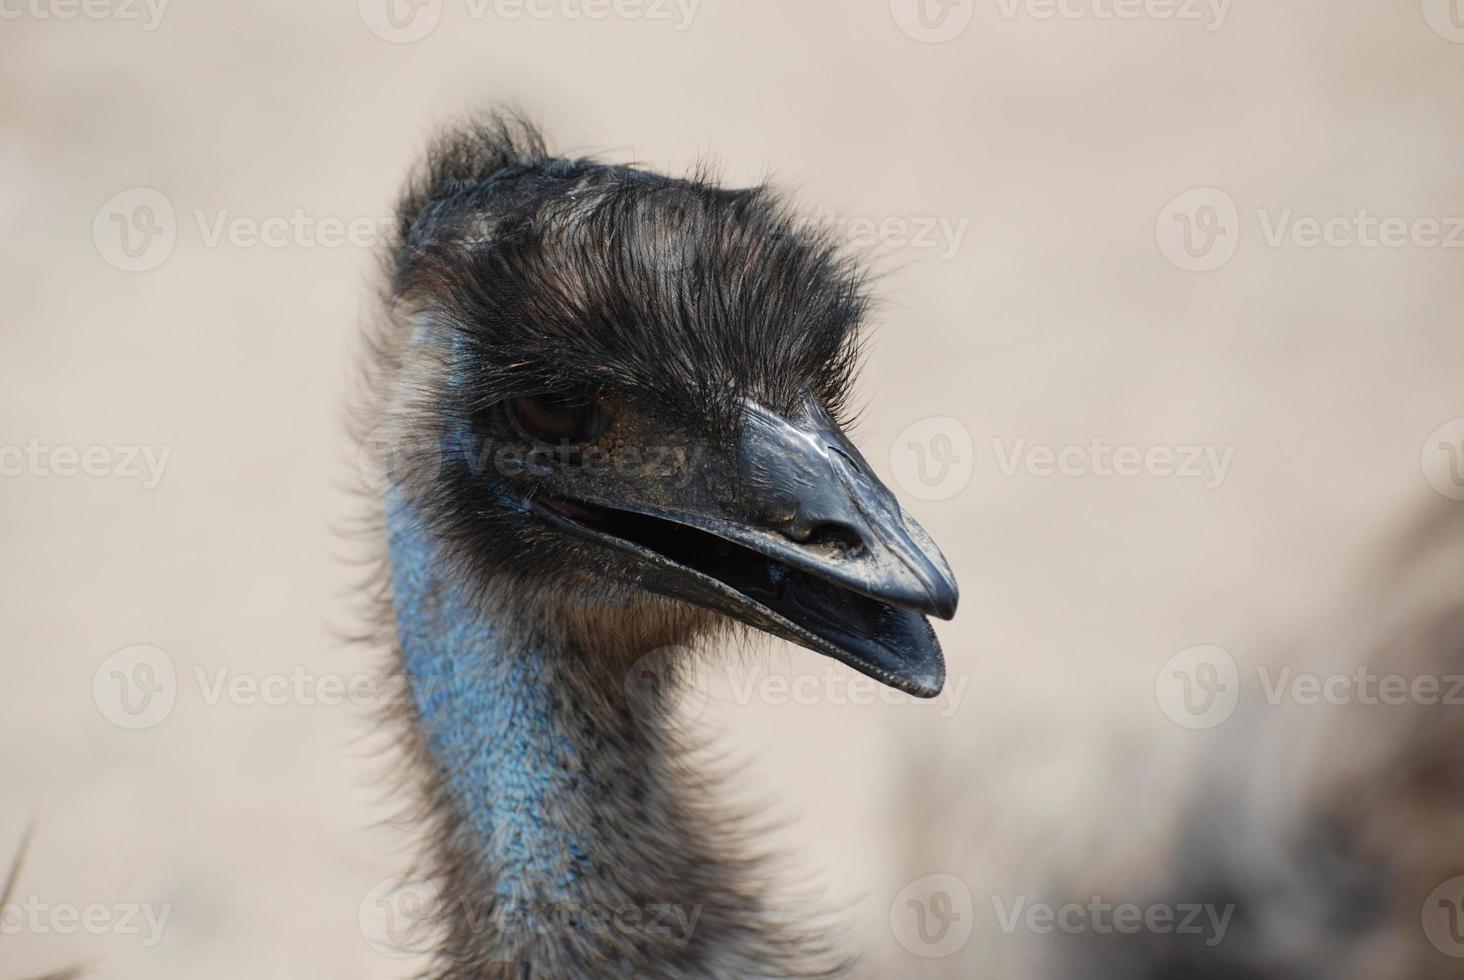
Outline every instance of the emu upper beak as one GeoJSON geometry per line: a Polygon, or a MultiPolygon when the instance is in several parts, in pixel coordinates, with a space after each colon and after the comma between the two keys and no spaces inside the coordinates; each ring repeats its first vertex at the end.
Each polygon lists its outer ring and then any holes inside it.
{"type": "Polygon", "coordinates": [[[535,498],[532,508],[567,529],[640,556],[652,565],[643,583],[652,590],[711,609],[834,658],[886,684],[920,697],[935,697],[944,685],[944,659],[926,615],[952,618],[959,592],[950,568],[930,537],[909,518],[823,409],[812,397],[805,400],[801,419],[787,419],[747,402],[736,456],[696,470],[676,493],[599,494],[573,501],[547,497],[535,498]]]}

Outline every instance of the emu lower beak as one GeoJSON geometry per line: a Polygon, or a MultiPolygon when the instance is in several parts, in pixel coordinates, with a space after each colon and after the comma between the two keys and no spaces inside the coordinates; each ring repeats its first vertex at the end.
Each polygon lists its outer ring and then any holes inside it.
{"type": "Polygon", "coordinates": [[[949,566],[929,536],[906,514],[818,403],[809,397],[798,420],[785,419],[748,402],[735,459],[696,472],[683,490],[657,500],[536,498],[532,508],[564,528],[636,555],[651,564],[643,584],[662,594],[706,607],[834,658],[886,684],[920,697],[935,697],[944,685],[944,659],[927,615],[951,619],[957,606],[958,590],[949,566]]]}

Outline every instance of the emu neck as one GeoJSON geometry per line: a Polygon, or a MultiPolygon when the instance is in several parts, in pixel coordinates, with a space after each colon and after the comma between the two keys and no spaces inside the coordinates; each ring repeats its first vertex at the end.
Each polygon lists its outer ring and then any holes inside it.
{"type": "Polygon", "coordinates": [[[585,793],[575,774],[582,769],[580,752],[554,684],[565,654],[508,623],[496,622],[455,584],[440,579],[441,555],[430,535],[402,508],[393,508],[390,523],[390,550],[399,645],[425,743],[462,831],[476,844],[477,858],[492,878],[496,895],[509,902],[517,898],[553,899],[573,895],[575,883],[588,871],[589,859],[584,828],[574,825],[574,809],[585,793]]]}
{"type": "Polygon", "coordinates": [[[489,608],[446,575],[440,545],[406,507],[392,505],[388,514],[394,604],[400,650],[427,764],[428,791],[436,826],[436,858],[443,891],[440,973],[443,977],[552,976],[723,976],[768,971],[793,977],[806,947],[767,925],[759,886],[750,883],[756,862],[734,852],[747,841],[700,796],[703,780],[679,761],[661,725],[630,710],[623,684],[609,684],[587,668],[596,651],[557,647],[539,631],[489,608]]]}

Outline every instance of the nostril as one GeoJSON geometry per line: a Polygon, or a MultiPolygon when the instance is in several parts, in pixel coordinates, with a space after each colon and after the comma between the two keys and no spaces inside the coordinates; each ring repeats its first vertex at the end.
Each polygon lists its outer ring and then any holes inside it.
{"type": "Polygon", "coordinates": [[[863,541],[855,530],[846,525],[834,523],[818,523],[807,527],[804,535],[795,538],[807,547],[825,552],[835,556],[842,556],[855,553],[863,548],[863,541]]]}

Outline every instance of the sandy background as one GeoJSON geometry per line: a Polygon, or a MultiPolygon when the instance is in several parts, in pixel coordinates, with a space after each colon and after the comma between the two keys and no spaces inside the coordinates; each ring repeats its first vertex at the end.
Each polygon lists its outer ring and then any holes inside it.
{"type": "MultiPolygon", "coordinates": [[[[1187,757],[1223,729],[1192,731],[1165,717],[1154,680],[1169,657],[1196,644],[1219,644],[1243,664],[1276,658],[1331,617],[1340,588],[1411,514],[1435,499],[1425,438],[1464,411],[1461,252],[1451,247],[1268,244],[1267,223],[1312,216],[1464,216],[1464,34],[1432,0],[1235,0],[1223,17],[1101,19],[1102,0],[1044,20],[1040,4],[958,3],[922,28],[912,4],[703,0],[688,20],[673,4],[578,20],[579,0],[552,0],[541,19],[449,0],[419,8],[435,29],[405,44],[375,4],[173,1],[157,19],[141,4],[63,20],[67,0],[0,3],[0,447],[41,447],[0,479],[0,623],[4,623],[0,855],[35,821],[35,838],[14,902],[172,908],[156,943],[120,927],[68,934],[57,924],[0,931],[0,977],[22,977],[80,960],[98,977],[404,977],[416,964],[374,948],[362,902],[410,860],[407,838],[390,829],[365,710],[288,694],[272,705],[207,694],[218,678],[361,677],[373,662],[332,635],[352,626],[350,547],[334,533],[353,513],[354,456],[342,421],[373,270],[371,248],[337,242],[329,224],[382,217],[434,121],[473,107],[514,101],[543,125],[553,145],[679,171],[711,153],[734,184],[773,176],[815,213],[874,222],[847,225],[850,242],[889,269],[858,441],[949,555],[963,589],[958,620],[940,627],[960,703],[866,705],[821,693],[800,704],[720,690],[704,717],[748,764],[737,790],[792,820],[777,842],[831,901],[850,905],[856,940],[879,976],[1021,976],[1029,937],[1001,932],[991,899],[1033,894],[1049,868],[1134,844],[1164,819],[1187,757]],[[1044,475],[1039,461],[1007,475],[1002,458],[1022,446],[1087,447],[1095,438],[1110,446],[1233,449],[1225,477],[1044,475]],[[951,959],[907,952],[896,895],[927,874],[955,875],[973,898],[967,937],[951,959]],[[175,670],[172,710],[138,730],[119,728],[113,670],[135,679],[138,661],[108,659],[139,644],[162,649],[175,670]],[[1186,254],[1171,201],[1190,188],[1217,188],[1176,206],[1220,238],[1186,254]],[[910,442],[951,461],[945,480],[921,487],[910,442]],[[61,447],[104,447],[89,475],[69,476],[61,447]],[[250,242],[247,223],[299,218],[275,245],[250,242]],[[134,256],[122,250],[121,228],[172,228],[134,256]],[[152,482],[141,448],[171,455],[152,482]]],[[[822,679],[840,672],[809,654],[782,650],[768,669],[822,679]]]]}

